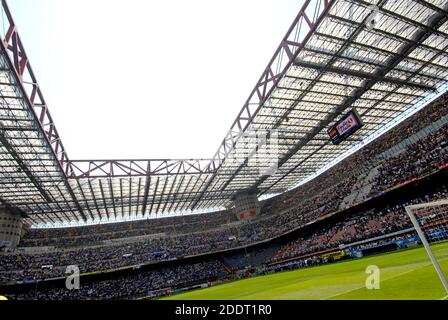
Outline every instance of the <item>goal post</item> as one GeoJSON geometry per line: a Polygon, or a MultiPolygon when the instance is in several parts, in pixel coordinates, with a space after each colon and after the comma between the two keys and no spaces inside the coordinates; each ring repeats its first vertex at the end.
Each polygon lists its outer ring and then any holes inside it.
{"type": "Polygon", "coordinates": [[[448,200],[441,200],[437,201],[415,205],[407,206],[405,208],[420,239],[446,291],[448,292],[448,283],[444,273],[430,246],[430,243],[435,243],[448,240],[448,200]]]}

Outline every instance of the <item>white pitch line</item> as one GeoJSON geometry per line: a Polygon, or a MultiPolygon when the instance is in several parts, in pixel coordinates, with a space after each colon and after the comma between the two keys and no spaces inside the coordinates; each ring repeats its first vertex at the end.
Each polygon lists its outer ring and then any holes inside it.
{"type": "Polygon", "coordinates": [[[448,295],[446,296],[439,299],[440,300],[448,300],[448,295]]]}

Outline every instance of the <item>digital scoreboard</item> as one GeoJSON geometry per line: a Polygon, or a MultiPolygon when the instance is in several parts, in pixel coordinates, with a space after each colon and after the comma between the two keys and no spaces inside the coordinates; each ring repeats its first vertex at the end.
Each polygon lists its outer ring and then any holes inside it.
{"type": "Polygon", "coordinates": [[[350,136],[363,127],[363,122],[356,110],[353,109],[335,124],[332,128],[327,131],[333,144],[337,145],[344,141],[350,136]]]}

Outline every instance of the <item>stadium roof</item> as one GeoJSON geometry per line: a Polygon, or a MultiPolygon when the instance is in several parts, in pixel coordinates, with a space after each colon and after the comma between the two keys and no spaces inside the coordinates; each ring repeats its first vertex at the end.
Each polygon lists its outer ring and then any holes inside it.
{"type": "Polygon", "coordinates": [[[208,211],[230,206],[232,197],[238,190],[257,188],[260,196],[281,193],[306,179],[329,163],[401,117],[414,107],[445,86],[448,79],[448,6],[445,0],[411,0],[405,1],[383,0],[358,1],[338,0],[307,0],[288,31],[213,158],[197,160],[104,160],[78,161],[69,159],[51,116],[6,2],[2,0],[5,30],[2,34],[0,68],[0,203],[25,214],[29,223],[36,225],[59,224],[67,222],[94,222],[118,220],[124,218],[161,216],[178,212],[208,211]],[[363,128],[337,147],[329,141],[327,129],[352,108],[356,108],[365,124],[363,128]],[[269,175],[259,175],[267,163],[272,165],[272,150],[278,152],[278,169],[269,175]],[[279,144],[269,152],[259,152],[273,141],[279,144]]]}

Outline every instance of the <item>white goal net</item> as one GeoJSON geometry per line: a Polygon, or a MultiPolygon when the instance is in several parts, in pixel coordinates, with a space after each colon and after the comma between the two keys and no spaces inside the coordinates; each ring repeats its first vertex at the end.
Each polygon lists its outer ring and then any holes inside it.
{"type": "Polygon", "coordinates": [[[448,200],[441,200],[437,201],[415,205],[407,206],[406,211],[410,218],[417,232],[419,237],[427,252],[430,259],[433,264],[446,291],[448,292],[448,283],[446,279],[446,276],[439,260],[435,256],[431,247],[432,244],[443,242],[448,240],[448,200]]]}

